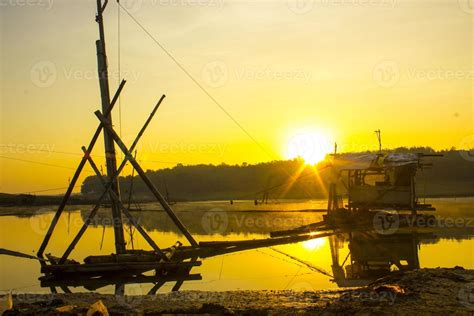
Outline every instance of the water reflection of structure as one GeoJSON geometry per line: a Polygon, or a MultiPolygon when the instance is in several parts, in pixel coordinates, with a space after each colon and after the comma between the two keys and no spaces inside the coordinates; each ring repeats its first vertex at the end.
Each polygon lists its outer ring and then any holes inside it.
{"type": "Polygon", "coordinates": [[[108,275],[102,275],[97,277],[92,275],[87,276],[83,274],[75,277],[71,276],[59,278],[45,278],[41,279],[41,286],[50,288],[52,292],[56,292],[56,287],[61,288],[66,293],[71,293],[69,287],[83,287],[90,291],[95,291],[107,286],[113,285],[117,288],[122,288],[128,284],[153,284],[153,286],[148,292],[142,294],[154,294],[165,284],[169,282],[174,282],[175,284],[172,289],[172,291],[178,291],[185,281],[202,280],[201,274],[190,274],[188,270],[187,273],[180,272],[164,275],[154,274],[156,275],[145,275],[141,274],[131,275],[112,274],[108,275]]]}
{"type": "Polygon", "coordinates": [[[359,232],[342,235],[335,235],[330,237],[330,245],[332,260],[332,268],[335,282],[341,287],[361,286],[366,285],[372,281],[398,271],[408,271],[420,268],[418,254],[420,235],[415,233],[399,233],[391,235],[381,235],[376,233],[364,232],[359,232]],[[345,242],[347,242],[349,251],[345,258],[340,257],[339,252],[345,242]]]}
{"type": "MultiPolygon", "coordinates": [[[[42,268],[46,275],[40,277],[40,283],[42,287],[49,287],[52,292],[56,292],[56,287],[60,288],[66,293],[70,293],[69,287],[83,287],[89,290],[97,290],[106,286],[115,285],[115,290],[116,294],[124,294],[126,284],[135,284],[150,283],[154,285],[148,294],[155,294],[161,286],[168,282],[176,282],[171,291],[178,291],[185,281],[198,280],[202,279],[201,274],[191,274],[191,269],[196,266],[200,266],[202,262],[197,260],[198,256],[188,257],[189,261],[183,262],[183,260],[177,261],[160,262],[157,255],[143,250],[131,250],[126,254],[121,254],[97,256],[90,256],[84,259],[85,264],[80,264],[70,259],[67,264],[56,270],[47,271],[43,269],[55,269],[57,266],[53,261],[51,265],[42,268]],[[100,270],[96,269],[99,265],[100,270]]],[[[169,257],[173,257],[178,248],[182,246],[178,241],[174,246],[170,247],[166,252],[169,257]]],[[[50,260],[55,258],[49,255],[50,260]]]]}

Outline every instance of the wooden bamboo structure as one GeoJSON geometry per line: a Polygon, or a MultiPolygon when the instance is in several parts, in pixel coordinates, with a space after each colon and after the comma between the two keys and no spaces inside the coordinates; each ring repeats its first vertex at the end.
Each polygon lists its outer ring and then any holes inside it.
{"type": "Polygon", "coordinates": [[[99,27],[99,39],[96,43],[100,92],[102,112],[98,112],[101,121],[87,147],[82,147],[83,155],[60,205],[55,214],[37,254],[42,266],[40,271],[46,275],[41,280],[50,282],[58,281],[78,275],[93,276],[103,276],[112,272],[119,272],[123,276],[136,276],[146,271],[155,270],[158,275],[162,273],[166,275],[176,272],[180,273],[177,284],[187,279],[192,268],[201,264],[196,257],[187,263],[182,260],[172,260],[180,243],[163,251],[134,218],[128,208],[122,203],[119,186],[118,177],[129,161],[172,220],[190,243],[190,247],[195,248],[198,244],[157,189],[149,179],[141,167],[131,154],[146,130],[164,99],[165,95],[160,98],[137,135],[130,148],[126,147],[113,129],[111,113],[125,84],[125,79],[121,82],[112,100],[110,100],[103,14],[108,1],[97,0],[97,10],[96,21],[99,27]],[[44,252],[52,236],[59,219],[65,208],[80,175],[87,161],[103,185],[103,190],[81,227],[63,254],[59,259],[47,253],[47,260],[43,259],[44,252]],[[107,256],[89,256],[82,264],[68,258],[95,217],[107,195],[110,200],[111,213],[114,221],[115,254],[107,256]],[[152,248],[152,252],[127,250],[124,235],[122,215],[126,217],[152,248]],[[102,131],[104,135],[105,154],[107,167],[107,178],[103,178],[101,173],[90,155],[102,131]],[[118,167],[115,152],[116,143],[124,153],[125,158],[118,167]]]}

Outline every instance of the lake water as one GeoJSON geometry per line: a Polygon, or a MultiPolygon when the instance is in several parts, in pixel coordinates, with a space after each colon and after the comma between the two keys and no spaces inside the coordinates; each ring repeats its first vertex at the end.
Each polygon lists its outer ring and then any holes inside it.
{"type": "MultiPolygon", "coordinates": [[[[474,233],[473,209],[474,198],[457,199],[434,199],[425,201],[437,207],[436,215],[440,220],[442,229],[426,230],[422,233],[384,236],[375,234],[359,234],[317,239],[293,244],[250,250],[203,259],[200,267],[193,268],[192,273],[201,273],[202,280],[186,281],[180,290],[224,291],[229,290],[281,290],[285,289],[304,290],[314,290],[336,288],[340,285],[363,285],[372,275],[354,276],[354,269],[359,263],[383,266],[382,262],[389,256],[395,263],[399,258],[402,265],[436,268],[460,266],[474,270],[474,243],[471,237],[474,233]],[[338,271],[345,271],[350,280],[336,280],[335,258],[343,267],[338,271]],[[352,262],[351,269],[346,267],[352,262]]],[[[326,202],[321,200],[302,201],[254,206],[252,202],[236,201],[231,205],[227,202],[178,203],[172,207],[197,241],[236,240],[268,238],[271,231],[293,228],[321,220],[323,212],[294,212],[298,210],[326,208],[326,202]]],[[[53,216],[55,207],[29,209],[33,216],[0,216],[0,247],[35,255],[53,216]]],[[[38,279],[41,275],[39,263],[33,260],[0,255],[0,291],[48,293],[50,288],[41,288],[38,279]]],[[[80,262],[89,255],[108,254],[114,252],[113,233],[107,211],[103,209],[95,222],[87,231],[70,257],[80,262]]],[[[185,238],[178,233],[170,221],[157,204],[142,205],[144,211],[133,214],[161,248],[169,247],[179,240],[185,244],[185,238]]],[[[82,224],[90,207],[73,207],[64,212],[57,226],[46,252],[60,257],[82,224]]],[[[153,284],[132,284],[126,286],[126,294],[146,294],[153,284]]],[[[133,240],[135,249],[151,249],[135,231],[133,240]]],[[[165,283],[157,293],[171,291],[173,283],[165,283]]],[[[103,293],[113,293],[114,286],[107,286],[98,290],[103,293]]],[[[88,291],[84,287],[70,288],[74,292],[88,291]]],[[[128,249],[132,246],[127,232],[128,249]]],[[[389,269],[396,270],[396,264],[389,269]]]]}

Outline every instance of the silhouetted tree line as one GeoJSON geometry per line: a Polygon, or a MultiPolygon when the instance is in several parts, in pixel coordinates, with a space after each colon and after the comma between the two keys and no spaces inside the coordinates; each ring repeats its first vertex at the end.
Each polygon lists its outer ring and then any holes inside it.
{"type": "MultiPolygon", "coordinates": [[[[245,163],[238,165],[208,165],[204,164],[187,166],[179,164],[174,167],[157,170],[148,170],[147,175],[161,192],[165,195],[169,195],[169,200],[174,201],[207,200],[217,200],[262,199],[266,190],[270,200],[280,198],[322,198],[326,196],[326,188],[333,175],[330,168],[325,167],[325,161],[318,164],[319,172],[315,172],[315,168],[307,165],[300,158],[286,161],[274,161],[252,165],[245,163]]],[[[437,152],[428,147],[416,147],[414,148],[397,148],[391,152],[440,153],[444,156],[433,158],[433,168],[421,171],[417,180],[418,192],[422,195],[431,196],[474,195],[474,156],[469,156],[469,152],[452,149],[437,152]]],[[[96,176],[90,176],[82,183],[81,192],[85,195],[97,195],[102,192],[102,187],[96,176]]],[[[133,197],[138,200],[151,200],[152,196],[140,178],[136,175],[133,179],[133,197]]],[[[129,193],[131,177],[120,177],[121,191],[125,201],[129,193]]]]}

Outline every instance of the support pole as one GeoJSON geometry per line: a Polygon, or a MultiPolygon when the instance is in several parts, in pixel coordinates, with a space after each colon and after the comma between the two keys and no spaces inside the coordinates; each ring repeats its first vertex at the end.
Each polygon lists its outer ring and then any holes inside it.
{"type": "Polygon", "coordinates": [[[119,147],[123,152],[126,158],[132,165],[153,194],[162,206],[174,223],[180,230],[190,243],[194,247],[198,247],[198,244],[189,232],[184,225],[175,214],[166,200],[156,188],[146,175],[146,174],[139,164],[136,161],[131,153],[124,144],[107,119],[98,111],[94,112],[98,118],[102,123],[119,147]]]}
{"type": "MultiPolygon", "coordinates": [[[[115,148],[113,140],[107,131],[104,131],[104,139],[107,175],[111,184],[110,192],[111,207],[114,225],[114,231],[116,254],[122,254],[126,252],[125,242],[121,210],[117,203],[112,197],[113,193],[120,201],[120,192],[118,178],[113,179],[113,175],[117,172],[117,164],[115,152],[115,148]]],[[[102,0],[97,0],[97,14],[96,18],[99,28],[99,39],[96,43],[99,81],[102,104],[102,112],[105,112],[110,107],[110,103],[107,57],[106,53],[105,36],[102,14],[108,1],[106,0],[102,6],[102,0]]],[[[112,121],[111,112],[107,117],[110,123],[112,121]]]]}
{"type": "MultiPolygon", "coordinates": [[[[77,181],[87,160],[87,159],[84,155],[81,160],[69,184],[69,186],[62,200],[60,205],[57,210],[48,230],[40,247],[37,253],[37,257],[43,258],[44,251],[48,244],[57,223],[71,195],[77,181]]],[[[103,128],[102,124],[99,124],[87,148],[87,152],[90,153],[93,149],[97,140],[98,139],[103,128]]],[[[111,112],[126,82],[123,79],[115,94],[108,110],[106,111],[107,115],[111,112]]]]}
{"type": "MultiPolygon", "coordinates": [[[[185,277],[182,278],[176,282],[172,289],[172,293],[173,292],[179,291],[179,290],[183,284],[185,280],[185,277]]],[[[196,256],[191,258],[190,262],[196,262],[198,260],[198,256],[196,256]]],[[[189,268],[187,269],[186,270],[188,276],[192,268],[189,268]]]]}

